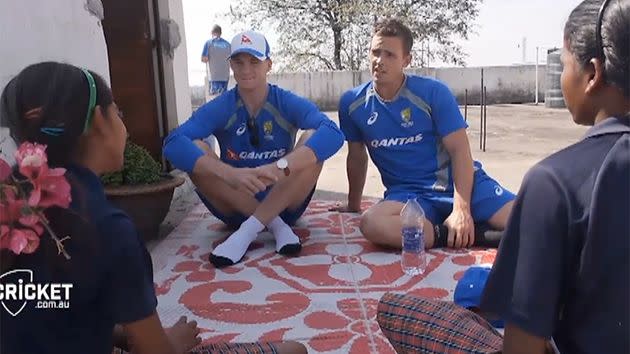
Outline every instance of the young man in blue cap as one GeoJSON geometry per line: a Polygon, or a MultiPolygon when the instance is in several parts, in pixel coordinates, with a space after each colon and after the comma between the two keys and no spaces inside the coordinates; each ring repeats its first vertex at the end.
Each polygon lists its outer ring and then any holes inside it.
{"type": "Polygon", "coordinates": [[[426,214],[425,233],[425,247],[444,247],[497,246],[501,232],[487,233],[481,227],[503,230],[513,203],[514,195],[485,173],[478,162],[473,161],[466,132],[467,125],[451,92],[443,83],[431,78],[404,74],[404,68],[410,64],[413,36],[409,28],[396,19],[386,19],[376,23],[370,49],[370,59],[373,80],[346,92],[340,100],[339,113],[340,126],[348,142],[347,168],[349,184],[348,205],[339,208],[340,211],[359,212],[367,168],[368,152],[379,171],[386,190],[383,201],[364,212],[361,222],[361,231],[367,239],[377,244],[401,249],[401,228],[400,212],[409,195],[415,197],[426,214]]]}
{"type": "Polygon", "coordinates": [[[339,128],[311,102],[267,82],[267,75],[272,65],[268,42],[262,34],[250,30],[235,36],[231,42],[232,52],[229,60],[238,86],[201,107],[189,120],[170,134],[165,141],[164,154],[173,165],[189,174],[201,199],[212,213],[227,224],[238,229],[224,242],[212,251],[210,260],[217,267],[229,266],[240,261],[252,241],[267,227],[275,237],[277,252],[281,254],[297,254],[301,249],[300,241],[290,227],[304,212],[311,198],[324,161],[338,151],[342,145],[344,137],[339,128]],[[220,156],[216,156],[201,139],[211,134],[217,137],[220,147],[220,156]],[[297,130],[305,131],[296,143],[297,130]]]}

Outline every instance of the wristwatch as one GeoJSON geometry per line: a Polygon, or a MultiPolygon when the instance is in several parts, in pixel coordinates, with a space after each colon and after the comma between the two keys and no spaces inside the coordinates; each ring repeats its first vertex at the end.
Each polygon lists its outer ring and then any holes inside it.
{"type": "Polygon", "coordinates": [[[276,165],[278,169],[283,170],[285,176],[289,176],[290,174],[290,170],[288,166],[288,162],[285,158],[281,158],[276,161],[276,165]]]}

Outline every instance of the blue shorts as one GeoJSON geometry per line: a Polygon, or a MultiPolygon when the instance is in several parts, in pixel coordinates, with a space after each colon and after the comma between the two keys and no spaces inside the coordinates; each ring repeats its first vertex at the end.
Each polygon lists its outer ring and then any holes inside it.
{"type": "MultiPolygon", "coordinates": [[[[237,212],[226,216],[217,209],[197,190],[195,190],[200,199],[212,214],[231,228],[237,228],[250,216],[246,216],[237,212]]],[[[315,190],[315,186],[300,206],[296,209],[292,210],[286,209],[279,214],[279,215],[284,222],[290,226],[293,226],[305,211],[313,196],[315,190]]],[[[258,193],[255,197],[260,202],[266,197],[271,188],[258,193]]]]}
{"type": "Polygon", "coordinates": [[[210,85],[209,90],[211,95],[215,95],[220,94],[226,91],[228,86],[228,81],[210,81],[209,83],[210,85]]]}
{"type": "MultiPolygon", "coordinates": [[[[506,204],[515,199],[515,195],[503,187],[496,181],[487,175],[482,169],[477,169],[474,174],[474,179],[471,200],[471,212],[475,223],[481,223],[487,221],[506,204]]],[[[428,191],[429,192],[415,192],[397,191],[385,194],[385,200],[397,201],[405,204],[410,195],[414,195],[423,209],[426,217],[433,225],[442,224],[451,213],[453,208],[453,193],[428,191]]]]}

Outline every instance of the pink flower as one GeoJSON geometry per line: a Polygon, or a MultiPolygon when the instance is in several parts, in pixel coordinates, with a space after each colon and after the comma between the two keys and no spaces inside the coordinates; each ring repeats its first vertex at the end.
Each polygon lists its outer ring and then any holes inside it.
{"type": "Polygon", "coordinates": [[[58,206],[64,208],[68,208],[71,202],[70,185],[64,176],[66,171],[64,168],[46,169],[41,170],[37,178],[31,180],[34,188],[32,191],[28,202],[30,206],[36,206],[42,208],[47,208],[53,206],[58,206]]]}
{"type": "Polygon", "coordinates": [[[15,157],[21,173],[25,176],[32,175],[33,170],[37,171],[43,166],[47,166],[47,157],[45,151],[46,147],[45,145],[35,144],[28,142],[23,142],[15,153],[15,157]]]}
{"type": "Polygon", "coordinates": [[[4,225],[0,225],[0,248],[8,248],[16,254],[27,253],[25,254],[33,253],[38,247],[40,242],[40,238],[33,230],[27,229],[10,228],[4,225]]]}
{"type": "Polygon", "coordinates": [[[16,254],[24,253],[29,254],[34,252],[38,248],[40,241],[39,237],[33,230],[27,229],[16,229],[18,228],[12,230],[10,242],[10,249],[16,254]]]}
{"type": "Polygon", "coordinates": [[[9,247],[9,234],[10,228],[6,225],[1,223],[0,228],[0,249],[10,248],[9,247]]]}
{"type": "Polygon", "coordinates": [[[4,182],[11,174],[12,173],[12,169],[10,165],[4,160],[0,158],[0,182],[4,182]]]}
{"type": "MultiPolygon", "coordinates": [[[[19,171],[26,179],[20,181],[9,179],[11,168],[4,160],[0,161],[0,248],[10,249],[16,254],[35,252],[40,243],[40,237],[44,232],[44,227],[48,225],[46,219],[42,214],[46,208],[53,206],[68,208],[71,201],[70,185],[64,175],[66,170],[62,168],[49,169],[46,153],[46,146],[24,142],[15,153],[19,171]]],[[[53,238],[59,242],[54,233],[50,231],[53,238]]]]}
{"type": "Polygon", "coordinates": [[[28,204],[33,207],[46,208],[52,206],[58,206],[64,208],[68,208],[71,201],[70,190],[70,186],[64,176],[66,170],[62,168],[49,169],[47,162],[47,157],[45,152],[46,146],[43,145],[26,142],[21,144],[16,153],[16,158],[19,168],[20,173],[27,178],[33,184],[33,189],[28,199],[28,204]]]}
{"type": "Polygon", "coordinates": [[[14,189],[9,186],[4,185],[0,189],[0,224],[10,224],[20,219],[22,213],[22,209],[25,205],[25,201],[20,199],[16,199],[16,194],[14,189]]]}

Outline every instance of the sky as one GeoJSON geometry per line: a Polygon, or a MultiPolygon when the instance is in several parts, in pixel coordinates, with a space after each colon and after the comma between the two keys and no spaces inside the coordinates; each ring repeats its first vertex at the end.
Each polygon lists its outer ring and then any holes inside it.
{"type": "MultiPolygon", "coordinates": [[[[536,60],[536,47],[539,47],[539,60],[544,63],[547,47],[562,47],[562,33],[565,22],[572,9],[579,4],[582,0],[484,0],[480,8],[480,12],[475,24],[475,33],[467,40],[458,40],[468,55],[466,62],[467,66],[513,65],[523,63],[523,41],[525,37],[525,62],[533,64],[536,60]]],[[[233,35],[244,29],[233,26],[221,15],[229,10],[230,5],[235,0],[182,0],[183,4],[188,61],[189,79],[191,85],[202,85],[205,72],[204,64],[200,61],[203,45],[210,36],[210,28],[216,23],[222,26],[224,38],[230,41],[233,35]]],[[[265,32],[273,54],[274,45],[279,35],[267,29],[265,32]]],[[[440,63],[432,63],[432,66],[444,66],[440,63]]]]}

